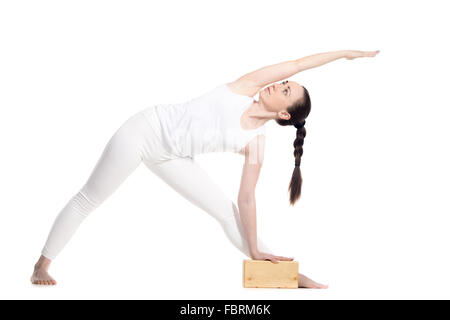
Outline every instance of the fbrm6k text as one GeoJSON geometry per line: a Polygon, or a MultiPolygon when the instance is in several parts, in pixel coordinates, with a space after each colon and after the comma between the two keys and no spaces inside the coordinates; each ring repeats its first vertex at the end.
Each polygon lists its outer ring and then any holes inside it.
{"type": "Polygon", "coordinates": [[[205,315],[210,318],[214,312],[221,313],[228,315],[253,315],[270,314],[270,305],[258,305],[226,304],[221,308],[217,308],[213,306],[196,306],[188,304],[180,308],[180,315],[205,315]]]}

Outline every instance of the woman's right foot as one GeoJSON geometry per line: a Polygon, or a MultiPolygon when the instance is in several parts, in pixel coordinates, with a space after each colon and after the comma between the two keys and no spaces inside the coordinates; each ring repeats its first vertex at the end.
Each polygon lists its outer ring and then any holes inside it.
{"type": "Polygon", "coordinates": [[[327,289],[328,287],[328,285],[321,284],[314,281],[302,274],[298,273],[298,287],[301,288],[308,288],[323,289],[327,289]]]}
{"type": "Polygon", "coordinates": [[[46,270],[42,268],[36,268],[30,280],[31,280],[32,284],[43,285],[56,285],[56,281],[48,274],[47,270],[46,270]]]}

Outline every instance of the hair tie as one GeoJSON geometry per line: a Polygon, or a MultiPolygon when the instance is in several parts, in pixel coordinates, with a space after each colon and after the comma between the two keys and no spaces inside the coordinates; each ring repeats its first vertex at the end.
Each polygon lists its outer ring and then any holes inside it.
{"type": "Polygon", "coordinates": [[[297,124],[294,124],[294,128],[295,127],[298,129],[302,129],[300,128],[304,127],[306,121],[304,119],[303,121],[297,124]]]}
{"type": "Polygon", "coordinates": [[[300,166],[300,162],[295,162],[295,167],[296,167],[300,166]]]}

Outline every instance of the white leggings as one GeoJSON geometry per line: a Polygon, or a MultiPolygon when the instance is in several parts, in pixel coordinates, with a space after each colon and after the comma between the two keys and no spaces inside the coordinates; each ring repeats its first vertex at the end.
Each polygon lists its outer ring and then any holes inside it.
{"type": "MultiPolygon", "coordinates": [[[[116,131],[107,144],[101,156],[86,183],[67,203],[56,218],[41,253],[47,258],[53,260],[69,241],[83,220],[115,191],[128,176],[143,162],[153,172],[179,193],[191,202],[209,214],[219,222],[231,243],[247,256],[251,257],[241,223],[238,208],[211,179],[209,175],[190,157],[182,158],[173,156],[166,147],[161,138],[161,128],[157,120],[154,108],[150,107],[133,115],[116,131]]],[[[258,250],[268,253],[272,253],[265,244],[258,238],[258,250]]]]}

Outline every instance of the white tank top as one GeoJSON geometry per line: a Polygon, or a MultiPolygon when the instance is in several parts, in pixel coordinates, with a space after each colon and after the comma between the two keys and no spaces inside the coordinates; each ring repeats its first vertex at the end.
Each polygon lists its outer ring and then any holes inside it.
{"type": "Polygon", "coordinates": [[[160,104],[153,106],[160,122],[162,139],[172,153],[177,156],[184,157],[192,157],[196,154],[214,152],[232,152],[241,153],[243,148],[257,135],[265,135],[267,123],[257,129],[245,130],[240,126],[240,119],[245,110],[254,102],[252,97],[234,93],[226,84],[222,84],[197,97],[186,102],[174,104],[160,104]]]}

